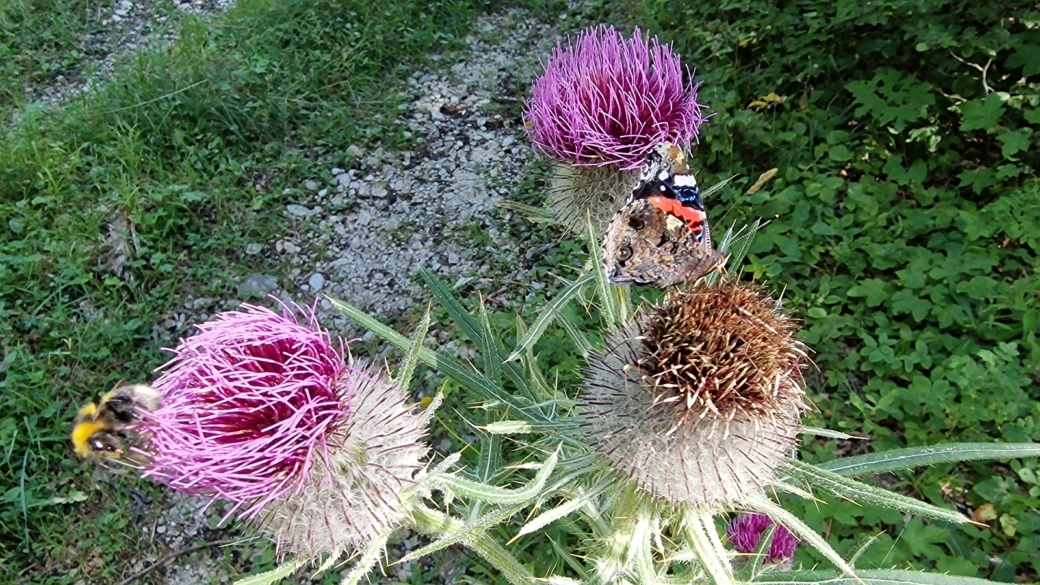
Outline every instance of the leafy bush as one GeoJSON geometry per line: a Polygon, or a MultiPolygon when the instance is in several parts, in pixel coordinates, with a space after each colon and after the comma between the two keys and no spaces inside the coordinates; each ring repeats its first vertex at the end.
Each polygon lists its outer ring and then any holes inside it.
{"type": "MultiPolygon", "coordinates": [[[[816,361],[823,376],[815,397],[828,426],[871,436],[877,449],[960,440],[1034,441],[1040,438],[1037,369],[1040,364],[1040,277],[1036,272],[1040,240],[1040,151],[1035,130],[1040,120],[1040,15],[1031,2],[974,3],[921,0],[849,2],[735,0],[716,3],[685,3],[643,0],[639,20],[672,39],[704,83],[701,94],[716,115],[704,126],[697,165],[707,174],[741,174],[747,184],[768,168],[779,167],[778,179],[750,197],[734,189],[709,204],[716,227],[761,217],[773,220],[756,238],[750,257],[754,278],[795,283],[787,289],[788,304],[806,319],[805,341],[817,350],[816,361]]],[[[905,488],[937,503],[945,500],[975,511],[977,521],[992,521],[990,529],[967,528],[957,533],[892,516],[848,504],[842,522],[826,526],[832,537],[848,550],[866,526],[885,528],[891,547],[875,546],[879,566],[906,563],[973,575],[977,566],[993,566],[988,576],[997,580],[1036,579],[1040,497],[1034,461],[1004,466],[946,466],[899,478],[905,488]]],[[[820,444],[814,450],[824,460],[850,445],[820,444]]],[[[802,508],[806,518],[817,514],[811,504],[802,508]]]]}

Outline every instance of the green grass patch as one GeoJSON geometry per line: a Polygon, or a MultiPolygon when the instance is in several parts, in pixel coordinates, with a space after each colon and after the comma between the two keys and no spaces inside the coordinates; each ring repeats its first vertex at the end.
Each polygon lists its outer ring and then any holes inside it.
{"type": "Polygon", "coordinates": [[[111,3],[98,0],[5,0],[0,6],[0,104],[11,104],[22,101],[26,87],[45,83],[59,75],[64,75],[75,69],[91,57],[86,41],[91,35],[103,32],[102,16],[112,9],[111,3]]]}
{"type": "MultiPolygon", "coordinates": [[[[715,114],[704,127],[695,165],[706,178],[741,175],[722,196],[708,202],[716,230],[762,217],[772,221],[757,237],[749,255],[748,275],[785,289],[786,305],[805,321],[804,340],[814,349],[823,380],[814,390],[823,426],[871,436],[877,450],[950,441],[1040,441],[1037,371],[1040,366],[1040,278],[1037,274],[1040,226],[1037,129],[1040,124],[1040,14],[1031,2],[977,4],[943,1],[822,2],[807,0],[779,4],[757,0],[691,4],[646,0],[633,10],[641,24],[673,41],[704,84],[699,94],[715,114]],[[765,170],[778,167],[778,177],[752,197],[741,194],[765,170]]],[[[791,502],[797,512],[845,553],[870,533],[883,535],[860,559],[860,567],[926,567],[953,574],[985,576],[999,581],[1036,581],[1040,538],[1040,487],[1035,460],[996,464],[942,465],[894,478],[905,490],[934,503],[951,503],[990,522],[990,527],[950,529],[842,501],[823,505],[791,502]]],[[[838,444],[821,441],[807,445],[807,459],[834,458],[838,444]]],[[[819,560],[804,551],[801,560],[809,566],[819,560]]]]}
{"type": "Polygon", "coordinates": [[[405,2],[242,0],[225,16],[208,23],[186,18],[177,43],[138,56],[95,91],[49,112],[31,111],[0,137],[0,389],[4,406],[0,426],[0,582],[71,583],[80,580],[111,583],[129,575],[129,560],[156,551],[157,544],[142,537],[141,514],[157,514],[161,501],[150,507],[134,504],[132,488],[159,497],[150,484],[119,477],[115,489],[74,462],[66,440],[75,408],[124,378],[142,381],[165,358],[159,350],[190,330],[172,323],[178,309],[193,298],[232,299],[243,272],[280,270],[276,262],[243,257],[246,243],[273,241],[281,229],[283,190],[321,172],[313,161],[325,157],[345,163],[343,148],[375,137],[392,146],[396,139],[394,79],[431,52],[455,48],[483,3],[448,0],[416,6],[405,2]]]}

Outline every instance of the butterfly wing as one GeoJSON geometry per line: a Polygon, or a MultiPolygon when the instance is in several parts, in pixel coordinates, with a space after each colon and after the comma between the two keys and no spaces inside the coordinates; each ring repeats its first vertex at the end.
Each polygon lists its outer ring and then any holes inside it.
{"type": "Polygon", "coordinates": [[[686,220],[656,206],[648,199],[636,199],[620,210],[615,216],[608,229],[604,244],[604,255],[608,277],[613,284],[640,284],[662,288],[685,282],[692,282],[704,276],[724,263],[725,257],[711,247],[706,224],[700,232],[694,231],[686,220]]]}

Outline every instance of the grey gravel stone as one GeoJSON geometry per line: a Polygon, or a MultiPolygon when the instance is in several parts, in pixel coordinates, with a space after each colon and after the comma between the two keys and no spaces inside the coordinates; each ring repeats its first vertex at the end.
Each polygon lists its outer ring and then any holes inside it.
{"type": "Polygon", "coordinates": [[[290,214],[294,216],[301,217],[308,217],[314,214],[315,211],[305,206],[297,204],[287,204],[286,207],[286,211],[290,214]]]}
{"type": "Polygon", "coordinates": [[[310,288],[311,292],[319,292],[323,287],[326,281],[325,277],[321,273],[317,273],[312,274],[308,280],[308,284],[310,288]]]}
{"type": "Polygon", "coordinates": [[[312,180],[305,180],[304,187],[309,191],[318,191],[320,185],[316,181],[312,180]]]}
{"type": "Polygon", "coordinates": [[[275,290],[278,286],[278,282],[276,278],[272,276],[259,274],[250,274],[238,285],[237,290],[238,296],[243,299],[258,298],[262,298],[275,290]]]}

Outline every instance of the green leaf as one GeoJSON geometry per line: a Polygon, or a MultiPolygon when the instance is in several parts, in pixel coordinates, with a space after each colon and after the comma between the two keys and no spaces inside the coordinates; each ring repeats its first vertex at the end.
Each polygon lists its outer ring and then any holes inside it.
{"type": "MultiPolygon", "coordinates": [[[[502,469],[502,436],[477,431],[481,436],[481,447],[478,461],[474,475],[479,482],[485,483],[490,482],[495,475],[502,469]]],[[[469,512],[472,521],[477,518],[482,508],[482,501],[474,502],[469,512]]]]}
{"type": "Polygon", "coordinates": [[[863,437],[858,437],[839,431],[824,428],[808,426],[803,426],[801,432],[805,434],[842,440],[848,440],[863,437]]]}
{"type": "MultiPolygon", "coordinates": [[[[761,219],[757,219],[752,224],[743,226],[740,230],[734,230],[735,225],[730,227],[718,247],[719,253],[730,254],[730,259],[726,270],[735,274],[739,273],[741,266],[744,261],[756,235],[763,225],[761,219]]],[[[712,276],[717,278],[717,271],[712,276]]]]}
{"type": "Polygon", "coordinates": [[[591,487],[588,491],[579,487],[576,494],[555,507],[544,512],[526,522],[514,539],[540,530],[554,521],[561,519],[575,512],[590,503],[604,491],[612,486],[608,481],[591,487]]]}
{"type": "Polygon", "coordinates": [[[713,585],[729,585],[735,582],[729,563],[723,561],[727,556],[727,552],[719,540],[718,534],[714,522],[714,515],[708,508],[696,509],[687,508],[684,520],[686,541],[691,545],[707,574],[707,581],[713,585]]]}
{"type": "Polygon", "coordinates": [[[624,320],[624,311],[614,295],[615,287],[610,282],[606,270],[602,247],[598,240],[598,235],[593,225],[590,221],[587,225],[587,238],[589,253],[589,259],[594,277],[596,279],[597,297],[600,301],[604,319],[609,330],[617,329],[618,325],[624,320]]]}
{"type": "Polygon", "coordinates": [[[896,314],[912,314],[915,321],[920,322],[928,315],[931,309],[931,302],[925,299],[920,298],[911,290],[905,289],[892,294],[890,306],[896,314]]]}
{"type": "Polygon", "coordinates": [[[587,357],[593,350],[593,347],[582,330],[568,319],[564,318],[559,320],[559,324],[563,327],[570,337],[583,357],[587,357]]]}
{"type": "Polygon", "coordinates": [[[507,579],[511,585],[536,585],[537,581],[534,576],[497,542],[486,534],[487,528],[497,525],[520,510],[520,506],[503,509],[483,517],[480,521],[466,525],[452,517],[434,510],[418,506],[411,511],[415,527],[420,531],[430,535],[445,535],[431,544],[414,551],[396,563],[403,563],[411,561],[456,543],[460,543],[468,547],[487,561],[507,579]]]}
{"type": "MultiPolygon", "coordinates": [[[[543,421],[548,419],[527,400],[507,392],[494,384],[483,374],[464,368],[449,358],[427,348],[420,348],[418,354],[420,360],[444,374],[462,386],[489,400],[498,401],[510,408],[515,415],[530,421],[543,421]]],[[[334,307],[346,316],[390,343],[405,351],[412,347],[410,340],[350,304],[327,297],[334,307]]]]}
{"type": "Polygon", "coordinates": [[[558,449],[547,457],[540,467],[534,478],[525,486],[521,488],[511,489],[501,488],[481,482],[476,482],[451,475],[442,475],[436,479],[436,483],[450,487],[455,492],[489,503],[499,505],[512,505],[528,503],[539,496],[550,473],[555,469],[558,458],[558,449]]]}
{"type": "Polygon", "coordinates": [[[407,389],[419,358],[419,353],[428,330],[430,322],[430,306],[429,303],[411,339],[411,345],[406,354],[403,362],[398,370],[398,377],[396,382],[402,389],[407,389]]]}
{"type": "Polygon", "coordinates": [[[996,137],[1003,145],[1001,150],[1004,158],[1010,160],[1015,160],[1015,155],[1020,152],[1024,152],[1029,150],[1031,132],[1029,128],[1022,128],[1015,131],[1004,132],[996,137]]]}
{"type": "Polygon", "coordinates": [[[966,523],[970,520],[955,510],[942,508],[877,487],[865,484],[796,460],[789,460],[782,470],[806,484],[860,504],[871,504],[917,515],[957,523],[966,523]]]}
{"type": "Polygon", "coordinates": [[[439,511],[419,506],[412,509],[413,516],[416,520],[416,525],[419,530],[428,534],[437,534],[441,537],[429,544],[413,551],[396,562],[406,563],[451,545],[466,542],[485,533],[487,529],[497,525],[523,509],[524,504],[499,508],[473,521],[466,523],[445,514],[439,511]]]}
{"type": "MultiPolygon", "coordinates": [[[[384,556],[388,539],[394,531],[389,529],[379,536],[365,543],[361,556],[351,568],[350,572],[341,580],[340,585],[357,585],[365,575],[369,573],[379,560],[384,556]]],[[[315,574],[319,574],[330,568],[333,562],[340,555],[336,555],[328,560],[315,574]]]]}
{"type": "MultiPolygon", "coordinates": [[[[460,327],[472,341],[488,353],[482,353],[485,360],[495,359],[495,355],[500,361],[507,356],[506,350],[496,338],[486,338],[482,327],[477,321],[459,302],[444,283],[439,280],[432,272],[424,269],[419,273],[431,290],[460,327]],[[489,352],[493,346],[494,353],[489,352]]],[[[507,376],[523,395],[533,400],[534,398],[522,376],[515,364],[503,364],[507,376]]]]}
{"type": "Polygon", "coordinates": [[[990,129],[996,126],[1004,111],[1004,106],[1002,98],[994,92],[982,99],[976,99],[964,102],[959,106],[964,120],[960,127],[960,131],[969,131],[981,129],[990,129]]]}
{"type": "Polygon", "coordinates": [[[933,559],[943,556],[943,551],[937,544],[943,544],[950,538],[947,530],[933,524],[926,525],[918,518],[913,518],[900,533],[900,539],[913,555],[923,555],[933,559]]]}
{"type": "Polygon", "coordinates": [[[535,344],[552,320],[560,315],[560,310],[572,299],[580,293],[583,287],[595,279],[594,273],[587,273],[565,287],[543,310],[527,334],[517,345],[512,354],[505,361],[511,362],[517,359],[535,344]]]}
{"type": "Polygon", "coordinates": [[[1036,45],[1023,43],[1017,47],[1014,53],[1005,62],[1006,67],[1012,68],[1021,66],[1023,69],[1023,74],[1028,77],[1040,73],[1040,45],[1036,45]]]}
{"type": "Polygon", "coordinates": [[[851,297],[865,297],[867,307],[874,307],[879,305],[890,297],[884,280],[872,278],[863,281],[859,284],[852,287],[848,290],[847,295],[851,297]]]}
{"type": "Polygon", "coordinates": [[[913,585],[995,585],[995,582],[973,577],[963,577],[915,571],[891,570],[859,570],[855,577],[844,576],[834,571],[772,572],[764,574],[753,582],[762,585],[913,585]]]}
{"type": "Polygon", "coordinates": [[[501,372],[499,355],[497,348],[499,345],[497,338],[491,326],[490,319],[485,304],[481,298],[479,314],[481,329],[481,335],[482,341],[479,347],[482,355],[484,368],[484,374],[496,385],[501,386],[501,372]]]}
{"type": "Polygon", "coordinates": [[[883,452],[838,459],[817,465],[818,468],[848,477],[887,472],[943,463],[977,460],[1010,459],[1040,456],[1040,443],[954,443],[943,445],[897,449],[883,452]]]}
{"type": "Polygon", "coordinates": [[[306,559],[294,559],[283,564],[272,570],[247,577],[241,580],[235,581],[233,585],[269,585],[289,576],[308,562],[306,559]]]}

